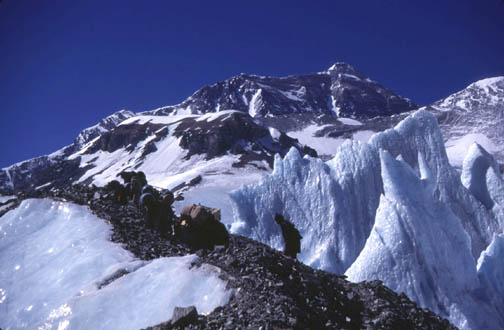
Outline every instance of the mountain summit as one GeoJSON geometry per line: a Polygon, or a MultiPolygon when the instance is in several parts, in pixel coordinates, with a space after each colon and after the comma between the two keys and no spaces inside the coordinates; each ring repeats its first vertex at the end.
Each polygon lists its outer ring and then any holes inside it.
{"type": "Polygon", "coordinates": [[[297,113],[304,113],[327,114],[339,117],[366,118],[390,115],[411,110],[417,107],[411,100],[399,96],[367,77],[351,66],[345,63],[337,62],[326,71],[311,74],[299,75],[277,78],[242,74],[212,85],[201,88],[190,97],[178,105],[165,107],[144,113],[155,115],[178,114],[200,114],[232,109],[247,112],[253,117],[267,117],[297,113]]]}

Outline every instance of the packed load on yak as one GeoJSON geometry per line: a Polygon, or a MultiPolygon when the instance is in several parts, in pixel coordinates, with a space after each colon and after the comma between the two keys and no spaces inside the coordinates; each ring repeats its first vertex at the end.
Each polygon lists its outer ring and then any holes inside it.
{"type": "Polygon", "coordinates": [[[146,223],[148,227],[159,231],[160,233],[169,237],[173,237],[174,231],[174,222],[175,216],[172,207],[174,201],[174,197],[172,192],[168,190],[164,190],[160,192],[150,186],[147,185],[142,188],[142,195],[140,196],[139,205],[145,209],[146,223]]]}
{"type": "Polygon", "coordinates": [[[126,188],[126,187],[116,180],[112,180],[114,181],[110,181],[104,188],[105,192],[104,198],[110,199],[120,204],[126,204],[129,198],[129,192],[126,188]]]}
{"type": "Polygon", "coordinates": [[[192,204],[184,207],[181,212],[180,217],[181,223],[176,229],[176,237],[182,242],[194,249],[213,249],[215,245],[228,246],[229,242],[229,234],[224,224],[220,223],[220,209],[211,208],[199,205],[192,204]]]}
{"type": "Polygon", "coordinates": [[[118,174],[124,181],[125,187],[129,194],[130,198],[132,198],[135,203],[138,203],[140,197],[142,193],[142,188],[147,185],[146,175],[141,171],[137,172],[133,171],[124,171],[118,174]]]}
{"type": "Polygon", "coordinates": [[[211,208],[195,204],[184,207],[181,212],[179,220],[175,215],[173,211],[172,206],[175,200],[174,195],[169,189],[159,190],[148,184],[144,172],[125,171],[118,174],[124,182],[124,186],[116,180],[109,182],[105,188],[108,192],[108,196],[118,203],[125,204],[129,201],[133,201],[143,210],[147,227],[158,231],[165,237],[178,241],[196,250],[203,249],[212,249],[217,245],[226,247],[229,243],[229,234],[224,224],[220,223],[220,209],[211,208]]]}

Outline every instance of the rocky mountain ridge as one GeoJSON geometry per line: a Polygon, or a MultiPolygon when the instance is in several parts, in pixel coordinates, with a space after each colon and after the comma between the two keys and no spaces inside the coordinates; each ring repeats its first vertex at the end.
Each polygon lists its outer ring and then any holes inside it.
{"type": "MultiPolygon", "coordinates": [[[[203,155],[206,160],[219,158],[225,155],[241,155],[230,163],[240,166],[253,166],[267,171],[271,170],[273,154],[279,152],[284,155],[290,147],[295,146],[304,153],[315,155],[313,149],[295,141],[285,134],[292,130],[305,128],[307,124],[313,121],[333,123],[337,128],[326,128],[322,134],[332,136],[351,135],[356,127],[337,120],[338,117],[349,116],[363,118],[382,116],[403,112],[416,107],[411,101],[401,98],[370,79],[346,63],[336,63],[329,70],[313,74],[277,78],[243,75],[202,88],[181,104],[136,114],[130,111],[121,110],[105,118],[97,124],[82,131],[72,144],[49,155],[18,163],[0,171],[0,190],[6,193],[20,190],[47,189],[64,186],[65,182],[93,182],[97,184],[105,184],[95,177],[109,172],[108,180],[123,169],[145,167],[144,160],[146,156],[158,154],[157,159],[174,155],[159,156],[158,145],[174,137],[180,140],[170,142],[187,151],[181,157],[187,160],[194,155],[203,155]],[[235,110],[232,116],[212,117],[212,113],[235,110]],[[167,125],[183,127],[169,132],[155,132],[167,125]],[[118,150],[121,145],[123,153],[114,157],[102,157],[105,152],[109,155],[118,150]],[[143,121],[141,126],[136,125],[133,118],[143,121]],[[113,167],[119,162],[123,164],[122,168],[113,167]],[[93,157],[85,157],[93,152],[98,153],[93,157]],[[209,119],[203,129],[205,118],[209,119]]],[[[165,171],[167,175],[178,174],[183,169],[186,173],[192,166],[179,164],[176,169],[162,168],[155,171],[165,171]]]]}
{"type": "MultiPolygon", "coordinates": [[[[210,174],[229,172],[238,177],[242,173],[227,168],[234,166],[258,169],[253,175],[245,174],[245,178],[258,178],[271,170],[272,156],[277,151],[283,156],[290,146],[295,146],[305,154],[314,155],[313,150],[324,160],[331,159],[345,140],[350,139],[366,142],[373,134],[394,126],[408,115],[413,103],[392,95],[353,67],[343,63],[337,63],[328,70],[314,74],[277,78],[243,75],[201,89],[180,105],[166,107],[138,114],[126,110],[122,110],[104,119],[96,125],[82,131],[72,144],[51,154],[15,164],[0,171],[0,191],[7,193],[16,191],[61,187],[70,182],[86,182],[101,185],[124,169],[142,169],[148,174],[153,173],[157,178],[155,183],[161,187],[170,188],[186,183],[199,176],[210,174]],[[259,89],[267,90],[263,105],[251,112],[251,95],[259,89]],[[235,114],[224,121],[220,120],[205,120],[226,112],[225,107],[236,107],[235,114]],[[122,151],[108,145],[125,138],[126,133],[136,135],[132,144],[125,145],[128,139],[121,141],[122,151]],[[180,125],[186,129],[156,132],[155,127],[180,125]],[[142,122],[136,130],[126,130],[124,125],[142,122]],[[336,97],[335,102],[342,105],[339,112],[327,100],[336,97]],[[346,107],[350,99],[364,108],[346,107]],[[170,160],[175,156],[184,160],[175,164],[170,160]],[[402,107],[389,106],[397,100],[402,107]],[[169,144],[174,148],[163,148],[160,144],[169,144]],[[191,112],[207,114],[201,115],[186,114],[191,112]],[[211,160],[206,166],[201,161],[211,160]],[[245,136],[235,132],[248,132],[245,136]],[[177,178],[182,172],[187,174],[177,178]]],[[[491,78],[473,84],[467,88],[426,108],[437,117],[446,142],[448,155],[453,165],[459,168],[470,143],[477,142],[494,154],[499,163],[504,161],[504,151],[500,151],[502,124],[502,78],[491,78]]],[[[226,180],[222,177],[216,181],[226,180]]]]}
{"type": "Polygon", "coordinates": [[[178,105],[165,107],[143,113],[147,115],[162,115],[183,113],[200,114],[229,109],[233,109],[248,113],[253,117],[268,117],[289,114],[307,113],[316,114],[326,114],[340,117],[363,118],[370,118],[378,116],[387,116],[407,111],[418,107],[410,100],[399,96],[367,77],[356,69],[346,63],[338,62],[325,71],[311,74],[291,76],[279,78],[243,74],[215,84],[201,88],[190,97],[178,105]]]}
{"type": "MultiPolygon", "coordinates": [[[[341,273],[358,257],[373,227],[377,207],[382,204],[383,187],[379,168],[408,168],[421,177],[420,184],[412,179],[412,186],[424,188],[435,196],[434,203],[445,203],[460,220],[471,244],[464,255],[466,259],[499,252],[500,241],[491,236],[502,228],[499,165],[486,151],[475,154],[461,183],[460,175],[452,166],[462,167],[463,159],[471,143],[477,142],[502,162],[502,120],[504,105],[504,77],[492,78],[476,82],[463,90],[426,108],[432,115],[421,111],[393,129],[388,129],[412,113],[393,110],[396,99],[352,67],[338,63],[329,70],[311,75],[276,78],[243,75],[199,90],[181,106],[167,107],[138,114],[122,110],[81,133],[72,144],[52,154],[16,164],[0,171],[0,192],[9,193],[24,191],[32,195],[63,197],[81,204],[98,205],[95,210],[99,216],[117,224],[114,239],[125,244],[143,260],[165,255],[181,255],[190,252],[179,245],[169,246],[149,233],[143,234],[142,216],[132,205],[120,210],[94,196],[95,189],[84,186],[104,185],[124,170],[144,171],[149,181],[159,187],[183,191],[175,206],[199,202],[223,209],[223,222],[250,235],[243,223],[234,223],[227,194],[242,184],[258,182],[263,175],[272,172],[282,180],[270,181],[260,199],[255,198],[253,189],[242,195],[243,209],[249,209],[260,201],[266,206],[256,208],[251,222],[272,218],[268,212],[283,211],[292,219],[320,220],[329,214],[336,220],[317,224],[300,223],[299,229],[311,229],[304,239],[307,243],[327,241],[326,248],[302,248],[317,257],[303,260],[314,267],[341,273]],[[338,234],[324,229],[325,224],[335,228],[356,227],[345,232],[356,236],[338,234]],[[339,195],[325,213],[328,193],[339,195]],[[391,159],[378,152],[382,149],[390,151],[391,159]],[[307,185],[314,182],[318,184],[314,192],[307,185]],[[342,262],[332,268],[331,263],[338,259],[342,262]],[[289,157],[280,160],[293,147],[289,157]],[[75,182],[84,185],[70,188],[75,182]],[[319,159],[302,155],[318,155],[319,159]],[[356,222],[347,220],[356,215],[356,222]],[[335,237],[323,237],[325,232],[335,237]],[[340,103],[330,99],[337,96],[340,103]],[[356,114],[361,106],[366,109],[356,114]]],[[[279,262],[290,271],[312,271],[298,263],[279,260],[273,250],[242,237],[233,237],[233,248],[227,251],[199,252],[201,259],[229,271],[228,281],[247,292],[242,301],[235,301],[217,311],[219,315],[196,318],[193,328],[217,325],[262,325],[254,317],[267,315],[269,324],[281,327],[329,326],[336,324],[342,328],[384,326],[428,327],[424,317],[412,311],[414,319],[399,315],[391,325],[386,321],[389,310],[377,306],[380,316],[364,311],[350,300],[351,309],[361,311],[361,315],[335,315],[323,310],[336,303],[334,297],[345,300],[336,293],[332,298],[313,293],[328,291],[322,281],[342,286],[341,277],[325,275],[315,280],[317,285],[305,290],[301,279],[299,284],[274,267],[263,274],[264,262],[269,266],[279,262]],[[286,287],[288,282],[310,297],[308,302],[300,302],[286,287]],[[247,270],[247,264],[227,258],[232,254],[243,255],[244,260],[262,260],[247,270]],[[252,275],[251,282],[264,281],[264,287],[253,286],[244,279],[252,275]],[[230,311],[242,305],[237,319],[230,311]],[[293,313],[285,306],[301,304],[293,313]],[[306,315],[306,309],[318,317],[321,322],[306,315]],[[264,300],[274,302],[269,306],[259,304],[264,300]],[[258,272],[268,280],[254,277],[258,272]]],[[[471,286],[480,277],[493,286],[498,287],[490,277],[491,266],[485,266],[482,272],[471,267],[471,286]]],[[[277,230],[270,228],[257,234],[275,248],[281,245],[277,230]]],[[[420,213],[406,207],[403,211],[416,217],[409,225],[415,228],[420,213]]],[[[384,302],[379,306],[396,306],[404,301],[390,296],[393,301],[384,302]]],[[[446,316],[453,296],[447,302],[436,310],[446,316]]],[[[463,311],[478,322],[484,322],[461,304],[463,311]]],[[[17,204],[10,202],[0,205],[3,212],[17,204]]],[[[432,201],[426,199],[421,206],[432,211],[432,201]]],[[[362,265],[375,264],[369,252],[362,265]]],[[[439,292],[452,292],[446,280],[439,292]]],[[[436,289],[433,278],[421,280],[436,289]]],[[[404,283],[391,281],[390,287],[401,288],[404,283]]],[[[394,235],[409,236],[398,229],[394,235]]],[[[489,256],[485,264],[493,265],[489,256]]],[[[430,264],[433,274],[438,269],[430,264]]],[[[411,252],[404,248],[403,255],[411,252]]]]}

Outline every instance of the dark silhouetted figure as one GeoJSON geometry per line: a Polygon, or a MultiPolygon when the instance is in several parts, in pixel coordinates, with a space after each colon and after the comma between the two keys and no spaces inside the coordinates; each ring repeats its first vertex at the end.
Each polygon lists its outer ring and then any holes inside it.
{"type": "Polygon", "coordinates": [[[111,199],[117,203],[122,204],[126,204],[127,202],[127,196],[128,194],[125,187],[118,182],[117,180],[113,180],[108,183],[105,187],[105,192],[106,190],[108,194],[111,199]]]}
{"type": "Polygon", "coordinates": [[[150,228],[158,230],[162,234],[171,237],[173,234],[173,226],[174,214],[171,206],[173,202],[173,195],[169,196],[167,193],[160,199],[156,196],[148,192],[144,192],[139,199],[139,205],[145,209],[145,218],[147,226],[150,228]]]}
{"type": "Polygon", "coordinates": [[[131,195],[135,203],[138,203],[140,197],[142,193],[142,189],[147,183],[147,181],[144,173],[142,172],[137,172],[131,179],[131,183],[130,187],[131,191],[131,195]]]}
{"type": "Polygon", "coordinates": [[[291,222],[283,218],[283,216],[277,213],[275,215],[275,222],[280,225],[284,239],[285,243],[284,250],[284,254],[295,259],[297,255],[301,251],[300,246],[300,242],[302,238],[299,232],[291,222]]]}
{"type": "Polygon", "coordinates": [[[125,186],[127,190],[127,195],[128,199],[132,198],[134,202],[137,203],[139,202],[139,199],[142,194],[142,189],[147,183],[145,174],[141,171],[137,172],[133,171],[123,171],[116,176],[121,177],[124,182],[125,186]]]}

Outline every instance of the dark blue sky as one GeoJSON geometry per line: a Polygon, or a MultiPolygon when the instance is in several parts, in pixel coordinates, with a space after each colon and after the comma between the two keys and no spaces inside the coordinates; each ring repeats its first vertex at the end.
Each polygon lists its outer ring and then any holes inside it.
{"type": "Polygon", "coordinates": [[[1,113],[0,140],[0,167],[51,152],[71,143],[81,130],[120,109],[143,111],[180,102],[199,88],[241,73],[280,76],[323,71],[336,61],[347,62],[385,86],[423,106],[448,95],[481,78],[504,75],[504,3],[500,0],[440,0],[407,1],[403,0],[263,1],[181,1],[151,0],[147,1],[13,0],[3,0],[0,4],[0,109],[1,113]]]}

